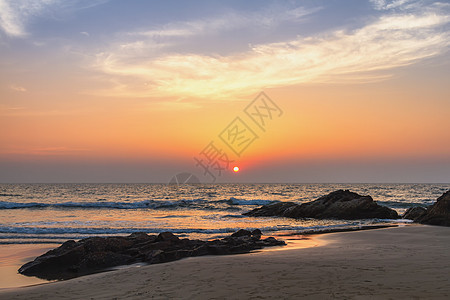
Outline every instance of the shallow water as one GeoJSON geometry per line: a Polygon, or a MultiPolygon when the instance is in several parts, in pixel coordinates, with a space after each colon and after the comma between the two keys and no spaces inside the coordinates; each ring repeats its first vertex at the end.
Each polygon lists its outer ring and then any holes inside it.
{"type": "Polygon", "coordinates": [[[0,289],[9,288],[14,288],[45,283],[50,282],[48,281],[33,277],[24,276],[18,273],[18,269],[24,264],[34,259],[35,257],[40,255],[55,247],[55,245],[37,244],[29,245],[31,244],[9,244],[7,245],[0,245],[0,289]]]}

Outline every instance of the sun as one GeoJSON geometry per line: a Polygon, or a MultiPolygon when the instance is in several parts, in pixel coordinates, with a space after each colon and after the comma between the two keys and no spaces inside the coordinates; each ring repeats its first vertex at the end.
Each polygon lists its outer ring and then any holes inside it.
{"type": "Polygon", "coordinates": [[[233,171],[236,173],[240,171],[240,168],[238,166],[234,166],[236,167],[233,167],[233,171]]]}

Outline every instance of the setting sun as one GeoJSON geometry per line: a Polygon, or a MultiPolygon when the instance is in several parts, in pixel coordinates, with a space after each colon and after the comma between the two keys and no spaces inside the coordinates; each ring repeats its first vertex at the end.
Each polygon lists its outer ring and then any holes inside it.
{"type": "Polygon", "coordinates": [[[234,172],[236,173],[240,171],[240,168],[237,166],[236,165],[233,169],[234,172]]]}

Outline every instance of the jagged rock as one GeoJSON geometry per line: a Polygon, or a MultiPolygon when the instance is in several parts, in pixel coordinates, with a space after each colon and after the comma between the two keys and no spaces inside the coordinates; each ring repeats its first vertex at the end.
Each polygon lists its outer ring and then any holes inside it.
{"type": "Polygon", "coordinates": [[[243,214],[245,215],[258,217],[261,216],[276,216],[292,218],[306,218],[329,219],[349,219],[347,220],[375,218],[386,219],[394,219],[398,218],[397,212],[387,207],[379,205],[369,196],[362,196],[348,190],[337,190],[312,202],[304,203],[299,205],[291,202],[282,202],[266,205],[243,214]]]}
{"type": "Polygon", "coordinates": [[[158,236],[145,234],[141,232],[132,234],[126,237],[94,237],[81,240],[77,242],[72,240],[67,241],[60,246],[38,257],[34,261],[26,263],[19,269],[19,273],[29,276],[36,276],[40,278],[52,280],[57,279],[67,279],[88,274],[96,273],[115,266],[140,262],[145,262],[150,264],[161,263],[180,259],[186,257],[208,255],[220,255],[245,253],[268,246],[286,245],[283,241],[272,238],[261,240],[261,231],[256,229],[252,232],[245,230],[240,230],[231,236],[218,240],[207,241],[182,239],[169,232],[161,232],[158,236]]]}
{"type": "Polygon", "coordinates": [[[172,233],[170,232],[163,232],[159,234],[157,238],[157,241],[177,241],[180,239],[172,233]]]}
{"type": "Polygon", "coordinates": [[[292,202],[277,202],[279,203],[268,204],[270,205],[265,205],[259,208],[254,209],[251,211],[243,214],[245,215],[258,217],[263,216],[274,216],[289,217],[293,217],[291,213],[291,210],[299,206],[296,204],[292,202]]]}
{"type": "Polygon", "coordinates": [[[260,229],[256,229],[251,232],[252,236],[257,237],[259,239],[262,235],[262,233],[260,229]]]}
{"type": "Polygon", "coordinates": [[[250,236],[252,235],[252,232],[247,230],[241,229],[240,230],[232,234],[231,237],[235,237],[250,236]]]}
{"type": "Polygon", "coordinates": [[[273,237],[269,237],[263,240],[262,241],[263,244],[265,244],[269,245],[273,243],[277,243],[277,240],[273,237]]]}
{"type": "Polygon", "coordinates": [[[446,226],[450,226],[450,190],[439,197],[435,203],[427,208],[426,213],[416,219],[415,221],[424,224],[435,225],[446,226]]]}
{"type": "Polygon", "coordinates": [[[407,210],[403,215],[402,218],[405,219],[413,220],[414,221],[426,214],[426,208],[422,207],[412,207],[408,209],[407,210]]]}

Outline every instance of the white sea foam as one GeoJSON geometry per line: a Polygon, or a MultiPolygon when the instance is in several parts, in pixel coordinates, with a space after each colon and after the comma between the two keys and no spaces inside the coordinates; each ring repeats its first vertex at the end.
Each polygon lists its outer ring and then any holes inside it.
{"type": "Polygon", "coordinates": [[[101,208],[112,209],[151,209],[172,208],[196,206],[197,209],[202,205],[206,208],[211,208],[215,205],[221,204],[236,205],[241,205],[245,206],[250,205],[264,205],[276,202],[272,200],[253,200],[237,199],[232,197],[228,200],[216,200],[194,199],[171,201],[165,200],[149,200],[134,202],[115,202],[107,201],[85,202],[74,202],[70,201],[66,202],[58,203],[28,202],[16,202],[0,201],[0,209],[16,209],[49,208],[56,208],[60,209],[69,208],[80,208],[78,209],[86,208],[103,209],[101,208]]]}

